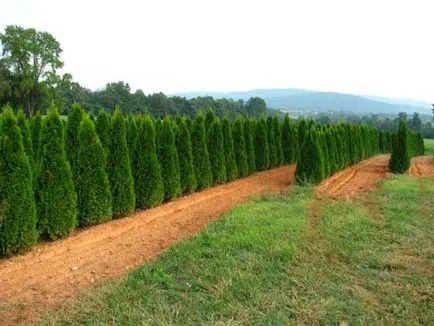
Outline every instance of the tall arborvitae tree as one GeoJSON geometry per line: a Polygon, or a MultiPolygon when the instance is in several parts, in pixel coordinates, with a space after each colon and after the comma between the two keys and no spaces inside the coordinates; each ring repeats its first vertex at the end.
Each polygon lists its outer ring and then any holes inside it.
{"type": "Polygon", "coordinates": [[[244,131],[246,148],[248,165],[249,169],[249,174],[252,174],[256,172],[256,161],[255,157],[254,136],[254,132],[252,124],[254,123],[248,118],[246,116],[244,119],[244,131]]]}
{"type": "Polygon", "coordinates": [[[212,175],[211,166],[209,158],[209,154],[207,148],[205,127],[203,114],[199,113],[194,120],[192,128],[192,132],[191,137],[192,141],[193,163],[194,163],[195,175],[197,180],[198,188],[204,188],[209,187],[212,183],[212,175]]]}
{"type": "Polygon", "coordinates": [[[394,173],[403,173],[409,169],[410,165],[410,156],[408,144],[408,129],[406,124],[404,120],[399,120],[399,127],[398,131],[396,135],[396,140],[393,145],[391,156],[389,162],[389,166],[390,170],[394,173]]]}
{"type": "Polygon", "coordinates": [[[300,153],[303,149],[303,145],[308,131],[308,126],[306,120],[302,119],[299,123],[297,132],[299,143],[299,149],[300,153]]]}
{"type": "Polygon", "coordinates": [[[67,125],[65,131],[65,141],[67,157],[71,168],[72,173],[74,177],[74,182],[76,183],[75,177],[78,164],[78,159],[79,143],[78,136],[81,122],[83,118],[83,111],[81,107],[78,103],[74,103],[70,111],[68,116],[67,125]]]}
{"type": "Polygon", "coordinates": [[[133,173],[136,197],[136,206],[139,208],[148,208],[160,204],[164,198],[164,190],[160,164],[159,163],[156,149],[155,138],[156,140],[154,125],[150,117],[149,116],[145,116],[138,125],[138,132],[136,142],[133,153],[133,173]]]}
{"type": "Polygon", "coordinates": [[[317,133],[320,147],[322,151],[324,165],[323,163],[324,169],[324,177],[326,177],[330,175],[331,171],[330,161],[329,152],[326,139],[323,128],[317,127],[317,133]]]}
{"type": "Polygon", "coordinates": [[[223,142],[224,146],[225,157],[226,171],[227,180],[230,181],[236,179],[238,176],[238,171],[235,157],[234,144],[233,139],[231,122],[227,116],[225,116],[222,121],[223,142]]]}
{"type": "Polygon", "coordinates": [[[245,138],[245,133],[243,119],[241,116],[238,116],[235,121],[233,125],[233,135],[235,155],[238,171],[239,177],[246,177],[249,173],[249,168],[248,164],[246,147],[245,138]]]}
{"type": "Polygon", "coordinates": [[[295,174],[296,179],[297,183],[302,184],[309,183],[313,184],[317,184],[323,179],[325,175],[324,166],[324,160],[322,151],[316,128],[312,127],[307,133],[304,143],[303,148],[300,152],[300,155],[295,174]]]}
{"type": "Polygon", "coordinates": [[[339,169],[337,159],[338,154],[337,153],[337,147],[336,143],[335,138],[331,129],[327,128],[325,132],[326,141],[328,149],[329,156],[329,160],[330,174],[332,174],[338,170],[339,169]]]}
{"type": "Polygon", "coordinates": [[[283,122],[282,131],[282,142],[281,140],[283,155],[284,153],[284,163],[289,164],[293,162],[294,160],[294,148],[293,150],[294,141],[291,136],[292,136],[292,134],[290,122],[288,114],[286,114],[283,122]]]}
{"type": "Polygon", "coordinates": [[[110,120],[110,115],[106,110],[102,109],[101,109],[97,117],[95,125],[97,134],[99,138],[100,142],[103,147],[104,151],[107,153],[110,136],[109,138],[110,120]]]}
{"type": "Polygon", "coordinates": [[[118,108],[112,117],[111,122],[109,136],[110,134],[110,140],[108,150],[108,154],[107,169],[112,197],[112,209],[114,218],[124,216],[134,211],[135,207],[135,195],[131,164],[126,136],[126,125],[125,120],[120,110],[118,108]]]}
{"type": "Polygon", "coordinates": [[[20,109],[17,114],[16,119],[17,117],[17,124],[21,131],[23,145],[25,153],[27,156],[31,167],[33,167],[33,162],[34,156],[33,151],[33,147],[29,125],[29,122],[23,110],[21,109],[20,109]]]}
{"type": "Polygon", "coordinates": [[[40,145],[40,166],[37,173],[36,182],[36,195],[38,223],[38,228],[42,236],[54,239],[65,236],[74,230],[77,222],[76,217],[77,216],[76,203],[77,198],[75,193],[71,170],[67,160],[65,151],[63,126],[56,108],[52,106],[43,121],[40,145]]]}
{"type": "Polygon", "coordinates": [[[256,167],[259,171],[268,169],[270,162],[270,157],[268,141],[268,136],[267,123],[265,118],[261,118],[256,122],[255,135],[255,147],[256,167]]]}
{"type": "Polygon", "coordinates": [[[178,154],[180,170],[180,174],[181,188],[183,193],[189,193],[195,191],[197,187],[197,183],[196,178],[194,172],[193,159],[191,139],[187,124],[186,125],[185,119],[181,118],[177,119],[178,127],[178,131],[176,137],[176,143],[178,154]]]}
{"type": "Polygon", "coordinates": [[[131,115],[128,115],[126,121],[126,136],[129,153],[131,162],[132,162],[132,155],[134,148],[137,136],[137,126],[135,116],[131,115]]]}
{"type": "Polygon", "coordinates": [[[30,124],[31,137],[32,141],[33,156],[33,160],[36,165],[39,162],[40,152],[40,141],[42,125],[42,118],[39,112],[37,112],[32,118],[30,124]]]}
{"type": "Polygon", "coordinates": [[[166,200],[178,197],[181,193],[180,173],[178,157],[172,125],[172,121],[169,115],[164,118],[160,136],[159,153],[159,159],[162,171],[165,198],[166,200]]]}
{"type": "Polygon", "coordinates": [[[211,108],[209,108],[205,116],[205,125],[206,133],[208,134],[210,127],[212,123],[216,118],[216,116],[214,112],[211,108]]]}
{"type": "Polygon", "coordinates": [[[270,115],[267,119],[267,126],[268,138],[269,154],[269,158],[270,162],[269,167],[272,168],[276,167],[278,164],[277,148],[276,143],[275,131],[274,126],[273,119],[270,115]]]}
{"type": "Polygon", "coordinates": [[[97,135],[94,124],[86,115],[81,123],[78,136],[79,140],[78,163],[75,179],[76,178],[77,203],[79,222],[81,226],[93,225],[111,219],[112,215],[112,198],[107,174],[105,170],[106,166],[106,160],[104,150],[97,135]]]}
{"type": "Polygon", "coordinates": [[[220,120],[215,118],[209,127],[207,137],[208,135],[208,149],[213,179],[214,184],[217,184],[226,182],[226,167],[225,162],[224,143],[222,130],[222,126],[220,120]]]}
{"type": "Polygon", "coordinates": [[[7,257],[24,251],[31,247],[36,241],[38,236],[36,229],[36,212],[35,201],[33,190],[32,174],[28,158],[25,154],[23,144],[23,139],[15,117],[11,108],[7,107],[0,117],[0,256],[7,257]]]}
{"type": "Polygon", "coordinates": [[[277,159],[278,166],[282,165],[284,162],[284,155],[282,145],[282,126],[277,116],[276,116],[274,117],[273,118],[274,127],[275,143],[276,147],[277,159]]]}

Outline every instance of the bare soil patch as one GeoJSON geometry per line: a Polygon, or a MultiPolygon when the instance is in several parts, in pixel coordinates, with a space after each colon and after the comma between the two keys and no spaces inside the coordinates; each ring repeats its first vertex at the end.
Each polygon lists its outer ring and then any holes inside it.
{"type": "Polygon", "coordinates": [[[411,162],[410,173],[411,175],[416,176],[429,176],[434,177],[434,157],[432,156],[421,156],[417,157],[414,157],[411,162]]]}

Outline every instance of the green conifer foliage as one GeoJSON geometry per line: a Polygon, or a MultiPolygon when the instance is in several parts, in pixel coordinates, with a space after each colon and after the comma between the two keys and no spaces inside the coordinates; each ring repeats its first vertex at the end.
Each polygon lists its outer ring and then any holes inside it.
{"type": "Polygon", "coordinates": [[[278,164],[277,148],[276,143],[275,131],[274,126],[273,119],[270,115],[267,119],[267,126],[268,138],[269,154],[269,158],[270,162],[269,167],[272,168],[276,167],[278,164]]]}
{"type": "Polygon", "coordinates": [[[33,116],[31,120],[30,127],[32,143],[33,155],[33,160],[36,165],[39,161],[40,151],[40,141],[42,125],[42,118],[39,112],[38,112],[33,116]]]}
{"type": "Polygon", "coordinates": [[[40,147],[40,166],[37,172],[36,181],[36,195],[38,223],[38,228],[41,235],[53,239],[66,236],[75,229],[77,222],[76,218],[77,214],[76,204],[77,199],[74,187],[71,170],[66,157],[64,141],[64,134],[63,125],[57,110],[54,106],[51,106],[42,124],[40,147]]]}
{"type": "Polygon", "coordinates": [[[223,138],[225,158],[226,168],[226,175],[228,181],[232,181],[238,177],[238,170],[236,162],[233,139],[231,122],[227,116],[225,116],[222,121],[222,126],[223,138]]]}
{"type": "Polygon", "coordinates": [[[212,183],[212,174],[211,167],[208,150],[207,149],[205,126],[204,121],[204,117],[202,113],[199,113],[194,120],[192,128],[192,132],[191,136],[194,168],[198,186],[199,189],[209,187],[212,183]]]}
{"type": "Polygon", "coordinates": [[[249,175],[249,169],[247,157],[247,153],[245,139],[245,133],[243,119],[241,116],[238,116],[235,121],[233,125],[233,135],[235,155],[239,177],[244,177],[249,175]]]}
{"type": "Polygon", "coordinates": [[[316,128],[310,128],[307,134],[305,139],[303,148],[300,155],[295,174],[296,179],[297,183],[302,184],[308,183],[313,184],[317,184],[325,177],[323,152],[322,151],[317,133],[316,128]]]}
{"type": "Polygon", "coordinates": [[[23,110],[21,108],[17,113],[16,120],[17,118],[17,124],[21,131],[22,139],[23,144],[25,153],[27,155],[31,168],[33,167],[33,162],[34,156],[33,151],[33,147],[29,125],[29,122],[23,110]]]}
{"type": "Polygon", "coordinates": [[[135,210],[135,195],[131,164],[126,136],[126,125],[124,117],[119,109],[117,109],[112,116],[109,134],[110,138],[108,153],[107,170],[112,198],[112,209],[114,217],[119,217],[127,215],[135,210]]]}
{"type": "Polygon", "coordinates": [[[248,118],[244,118],[244,132],[246,148],[248,165],[249,169],[249,174],[252,174],[256,172],[256,161],[255,156],[254,137],[253,122],[248,118]]]}
{"type": "Polygon", "coordinates": [[[173,130],[173,124],[170,116],[166,116],[163,121],[160,137],[159,152],[159,160],[162,171],[165,199],[167,200],[178,197],[181,193],[180,172],[178,157],[173,130]]]}
{"type": "Polygon", "coordinates": [[[36,229],[36,210],[35,201],[33,190],[32,174],[28,158],[25,154],[23,144],[23,139],[15,117],[11,108],[6,107],[2,115],[0,115],[0,257],[6,257],[23,252],[31,247],[37,240],[38,235],[36,229]]]}
{"type": "Polygon", "coordinates": [[[76,181],[75,177],[78,164],[78,159],[79,143],[78,136],[81,122],[83,118],[83,111],[81,107],[78,103],[74,103],[71,108],[69,113],[66,127],[65,132],[65,142],[67,158],[69,162],[73,176],[74,176],[74,182],[76,181]]]}
{"type": "Polygon", "coordinates": [[[268,142],[268,136],[267,123],[265,118],[261,118],[256,122],[255,135],[255,147],[256,167],[259,171],[268,169],[270,162],[270,156],[268,142]]]}
{"type": "Polygon", "coordinates": [[[136,119],[133,115],[129,115],[127,119],[126,126],[126,136],[129,154],[131,165],[133,161],[133,154],[138,132],[138,127],[136,123],[136,119]]]}
{"type": "Polygon", "coordinates": [[[195,191],[197,187],[197,182],[194,172],[192,148],[190,133],[185,119],[181,118],[177,120],[179,129],[176,136],[176,143],[179,161],[180,171],[180,177],[182,193],[189,193],[195,191]]]}
{"type": "Polygon", "coordinates": [[[208,149],[211,166],[212,173],[213,177],[213,183],[217,184],[226,182],[226,168],[224,148],[224,142],[223,138],[222,125],[219,119],[215,118],[209,127],[208,134],[208,149]]]}
{"type": "Polygon", "coordinates": [[[101,223],[112,218],[112,199],[108,177],[105,170],[106,166],[106,156],[104,150],[96,132],[94,123],[86,115],[81,122],[78,137],[79,141],[78,164],[76,174],[76,181],[77,203],[79,222],[81,226],[87,226],[101,223]]]}
{"type": "Polygon", "coordinates": [[[290,146],[293,151],[292,159],[291,163],[296,163],[298,159],[300,150],[299,145],[298,132],[298,128],[296,124],[295,123],[291,123],[291,133],[292,145],[290,146]]]}
{"type": "Polygon", "coordinates": [[[292,136],[292,132],[289,118],[288,114],[286,114],[283,122],[282,131],[282,149],[284,156],[284,163],[289,164],[291,164],[294,160],[294,150],[293,145],[294,147],[294,141],[291,136],[292,136]]]}
{"type": "Polygon", "coordinates": [[[110,115],[106,110],[102,109],[101,109],[97,117],[95,125],[97,134],[99,138],[100,142],[103,147],[104,151],[107,153],[110,136],[109,138],[110,120],[110,115]]]}
{"type": "Polygon", "coordinates": [[[277,165],[279,166],[283,164],[284,162],[284,155],[282,145],[282,126],[277,116],[275,116],[274,118],[273,116],[274,131],[276,148],[277,158],[277,165]]]}
{"type": "Polygon", "coordinates": [[[154,124],[149,116],[145,116],[138,124],[138,132],[136,142],[133,153],[133,173],[136,198],[136,207],[141,208],[148,208],[160,204],[164,198],[164,189],[160,164],[158,159],[155,140],[156,138],[154,124]]]}
{"type": "Polygon", "coordinates": [[[210,127],[212,123],[216,118],[216,116],[214,112],[211,108],[209,108],[205,116],[205,129],[207,134],[209,133],[210,127]]]}
{"type": "Polygon", "coordinates": [[[308,126],[306,120],[305,121],[304,119],[300,121],[298,125],[298,129],[297,131],[299,143],[299,147],[300,153],[303,149],[303,145],[308,131],[308,126]]]}
{"type": "Polygon", "coordinates": [[[408,145],[408,129],[405,121],[401,120],[400,119],[398,132],[396,135],[396,140],[393,145],[391,156],[389,163],[390,170],[394,173],[403,173],[409,169],[410,165],[410,155],[408,145]]]}

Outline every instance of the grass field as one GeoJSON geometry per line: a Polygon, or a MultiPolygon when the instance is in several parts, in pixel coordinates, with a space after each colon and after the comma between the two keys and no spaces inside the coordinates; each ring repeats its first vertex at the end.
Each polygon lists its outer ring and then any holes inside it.
{"type": "Polygon", "coordinates": [[[425,149],[425,155],[434,154],[434,139],[424,139],[425,149]]]}
{"type": "Polygon", "coordinates": [[[408,176],[390,177],[376,192],[356,200],[337,200],[315,197],[309,188],[297,188],[287,197],[266,197],[238,207],[193,237],[177,244],[157,259],[135,270],[124,279],[83,295],[76,301],[65,304],[60,310],[48,313],[38,321],[43,325],[67,324],[72,325],[274,325],[324,325],[407,325],[434,324],[434,180],[430,178],[419,179],[408,176]]]}

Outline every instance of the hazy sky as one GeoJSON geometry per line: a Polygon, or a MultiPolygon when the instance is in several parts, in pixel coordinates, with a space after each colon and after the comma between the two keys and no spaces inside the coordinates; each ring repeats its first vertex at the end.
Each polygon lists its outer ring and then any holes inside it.
{"type": "Polygon", "coordinates": [[[48,31],[61,43],[63,49],[64,71],[71,73],[77,82],[92,89],[102,88],[106,83],[121,80],[128,82],[134,90],[139,87],[146,93],[161,91],[166,93],[199,90],[222,91],[245,90],[257,88],[304,88],[386,96],[407,97],[434,102],[434,4],[432,0],[387,1],[383,0],[340,1],[336,0],[298,1],[177,0],[141,1],[126,0],[108,1],[0,0],[0,30],[10,23],[48,31]]]}

